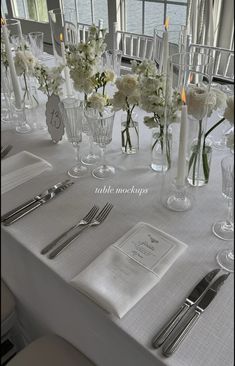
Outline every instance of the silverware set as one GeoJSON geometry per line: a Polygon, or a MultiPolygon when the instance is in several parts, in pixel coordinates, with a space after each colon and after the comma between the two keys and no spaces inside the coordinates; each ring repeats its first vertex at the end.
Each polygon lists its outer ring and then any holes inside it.
{"type": "Polygon", "coordinates": [[[58,183],[38,195],[34,197],[30,200],[24,203],[12,210],[8,212],[1,217],[1,221],[3,225],[8,226],[12,224],[25,216],[38,208],[48,202],[55,198],[61,193],[75,183],[73,182],[68,179],[66,180],[58,183]]]}
{"type": "Polygon", "coordinates": [[[183,304],[160,331],[156,334],[152,340],[152,344],[154,348],[158,348],[162,346],[162,354],[166,357],[171,356],[179,347],[202,314],[212,301],[229,275],[229,273],[220,275],[214,282],[215,277],[221,269],[215,269],[210,272],[201,280],[197,284],[186,299],[183,304]],[[187,316],[189,312],[191,315],[187,316]]]}
{"type": "Polygon", "coordinates": [[[13,147],[11,144],[9,144],[2,147],[1,145],[1,158],[2,160],[5,156],[6,157],[13,147]]]}
{"type": "Polygon", "coordinates": [[[99,207],[95,205],[91,209],[85,216],[85,217],[72,226],[64,232],[58,237],[50,243],[44,248],[42,249],[41,254],[47,254],[51,250],[52,250],[48,256],[49,259],[53,259],[57,256],[66,248],[85,230],[93,226],[97,226],[101,224],[105,220],[112,209],[113,205],[109,202],[105,204],[102,210],[98,214],[99,207]],[[67,237],[71,232],[71,234],[67,239],[67,237]],[[56,247],[57,243],[59,245],[56,247]],[[57,247],[54,249],[52,248],[57,247]],[[74,230],[77,229],[79,230],[74,230]]]}

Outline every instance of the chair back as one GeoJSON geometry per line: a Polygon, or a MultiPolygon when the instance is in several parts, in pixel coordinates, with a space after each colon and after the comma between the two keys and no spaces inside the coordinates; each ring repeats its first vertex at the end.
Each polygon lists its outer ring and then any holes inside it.
{"type": "Polygon", "coordinates": [[[78,40],[78,34],[76,26],[75,27],[74,23],[67,21],[66,20],[64,24],[65,40],[66,44],[70,44],[74,45],[77,44],[78,40]]]}
{"type": "Polygon", "coordinates": [[[113,35],[114,35],[113,49],[121,50],[124,57],[131,60],[135,60],[152,59],[153,55],[153,37],[140,34],[133,33],[117,30],[117,23],[114,23],[113,35]]]}
{"type": "Polygon", "coordinates": [[[199,52],[204,53],[213,57],[214,59],[214,64],[213,69],[212,78],[215,79],[232,83],[234,83],[234,50],[219,47],[215,47],[204,45],[190,43],[188,47],[190,53],[191,52],[199,52]]]}

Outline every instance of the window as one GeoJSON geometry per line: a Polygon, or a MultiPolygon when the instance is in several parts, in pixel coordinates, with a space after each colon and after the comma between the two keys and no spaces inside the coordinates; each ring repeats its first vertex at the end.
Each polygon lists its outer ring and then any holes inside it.
{"type": "Polygon", "coordinates": [[[166,0],[125,0],[126,16],[126,31],[129,32],[140,33],[152,36],[153,34],[153,30],[156,26],[160,24],[164,24],[165,19],[168,17],[170,18],[170,23],[177,24],[186,24],[187,5],[187,0],[170,1],[166,0]]]}
{"type": "Polygon", "coordinates": [[[48,18],[47,1],[45,0],[13,0],[12,4],[14,17],[28,20],[32,20],[40,22],[48,22],[48,18]]]}
{"type": "Polygon", "coordinates": [[[90,24],[94,23],[94,24],[98,25],[99,19],[103,19],[105,28],[108,29],[108,9],[107,0],[63,0],[63,4],[64,10],[66,13],[66,9],[74,9],[75,13],[76,11],[78,15],[78,22],[86,24],[90,24]]]}

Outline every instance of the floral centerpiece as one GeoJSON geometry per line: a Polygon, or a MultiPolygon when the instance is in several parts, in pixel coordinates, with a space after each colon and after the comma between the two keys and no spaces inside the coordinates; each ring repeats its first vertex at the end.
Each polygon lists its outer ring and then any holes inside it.
{"type": "Polygon", "coordinates": [[[114,75],[111,71],[109,72],[100,72],[100,60],[101,56],[105,50],[106,46],[104,39],[106,32],[105,30],[100,30],[97,26],[92,25],[89,29],[89,34],[88,38],[86,42],[82,42],[77,45],[73,45],[66,49],[66,54],[67,64],[70,70],[70,76],[73,81],[75,90],[79,91],[84,93],[84,98],[86,102],[87,96],[93,92],[98,90],[99,88],[103,88],[103,94],[106,85],[108,81],[112,81],[114,79],[114,75]]]}
{"type": "Polygon", "coordinates": [[[139,141],[138,122],[134,121],[133,114],[135,107],[139,105],[140,101],[140,88],[139,81],[137,75],[126,74],[121,77],[117,79],[115,84],[118,90],[115,93],[111,101],[111,102],[115,111],[121,110],[125,111],[124,121],[122,123],[122,130],[121,134],[122,140],[122,150],[124,153],[131,154],[135,153],[139,147],[139,141]]]}
{"type": "Polygon", "coordinates": [[[17,76],[23,76],[24,83],[25,89],[23,97],[23,100],[26,108],[31,108],[35,107],[38,103],[37,99],[36,98],[33,94],[31,88],[30,77],[34,76],[34,69],[37,63],[37,60],[29,50],[25,43],[22,43],[18,48],[15,54],[14,60],[15,68],[17,76]]]}
{"type": "Polygon", "coordinates": [[[53,94],[56,95],[60,95],[62,92],[62,84],[64,81],[63,76],[62,78],[61,73],[64,67],[62,65],[50,68],[44,65],[37,63],[34,68],[34,75],[36,78],[39,84],[39,90],[46,94],[48,98],[53,94]]]}
{"type": "Polygon", "coordinates": [[[151,114],[151,116],[144,117],[144,122],[147,127],[153,129],[153,142],[151,147],[152,155],[152,159],[151,166],[153,170],[158,171],[167,170],[171,164],[170,149],[171,143],[171,135],[169,125],[170,123],[175,121],[177,117],[177,111],[181,104],[180,94],[175,91],[170,92],[171,97],[166,101],[166,92],[165,94],[166,81],[164,76],[158,73],[155,63],[149,60],[145,60],[138,65],[136,61],[132,63],[132,70],[137,73],[139,81],[140,93],[140,105],[142,109],[151,114]],[[167,106],[167,123],[165,127],[165,112],[167,106]]]}

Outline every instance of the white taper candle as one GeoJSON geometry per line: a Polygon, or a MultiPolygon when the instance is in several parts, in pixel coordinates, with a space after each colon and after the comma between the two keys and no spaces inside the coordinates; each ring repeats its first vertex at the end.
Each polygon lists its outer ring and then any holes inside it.
{"type": "Polygon", "coordinates": [[[187,164],[186,163],[187,145],[188,135],[188,124],[187,109],[187,105],[182,105],[181,117],[180,134],[179,141],[178,158],[177,169],[176,184],[179,186],[183,186],[185,185],[186,173],[187,164]]]}

